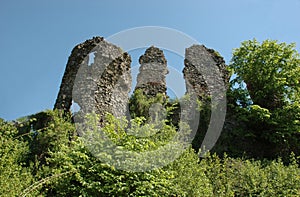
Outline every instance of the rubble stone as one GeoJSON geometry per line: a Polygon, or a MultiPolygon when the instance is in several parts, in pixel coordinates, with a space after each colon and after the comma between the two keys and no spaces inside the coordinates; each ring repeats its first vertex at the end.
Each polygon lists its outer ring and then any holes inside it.
{"type": "Polygon", "coordinates": [[[184,62],[185,66],[183,70],[184,76],[186,83],[186,87],[187,93],[192,93],[192,92],[196,94],[200,100],[208,96],[212,96],[216,97],[223,96],[224,91],[228,86],[229,78],[229,74],[226,68],[225,61],[217,52],[212,49],[208,49],[203,45],[194,45],[186,49],[185,59],[184,62]]]}
{"type": "Polygon", "coordinates": [[[117,117],[125,116],[127,111],[128,99],[128,93],[130,92],[131,84],[130,66],[131,62],[131,57],[119,47],[105,41],[100,37],[96,37],[76,46],[73,50],[69,59],[63,78],[59,93],[55,104],[54,109],[61,109],[66,112],[69,111],[73,101],[80,106],[80,113],[83,114],[94,112],[99,114],[102,119],[108,111],[117,117]],[[94,60],[90,59],[92,53],[94,56],[94,60]]]}
{"type": "Polygon", "coordinates": [[[166,85],[166,76],[168,73],[167,65],[167,61],[162,50],[153,46],[152,46],[146,50],[144,55],[142,55],[139,59],[140,66],[139,71],[139,73],[137,77],[137,84],[135,89],[142,89],[145,95],[149,97],[154,97],[159,93],[166,95],[167,86],[166,85]]]}

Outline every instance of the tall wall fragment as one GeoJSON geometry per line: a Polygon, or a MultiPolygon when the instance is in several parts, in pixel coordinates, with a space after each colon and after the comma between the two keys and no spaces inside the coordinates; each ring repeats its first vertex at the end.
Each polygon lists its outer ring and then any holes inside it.
{"type": "Polygon", "coordinates": [[[131,57],[127,53],[123,53],[118,57],[108,64],[105,70],[97,82],[95,94],[96,103],[95,107],[95,112],[103,117],[104,117],[107,112],[112,113],[116,117],[121,117],[126,115],[129,113],[128,108],[129,97],[128,97],[131,87],[131,75],[130,71],[131,57]]]}
{"type": "Polygon", "coordinates": [[[200,100],[207,96],[225,96],[220,94],[224,92],[224,88],[226,89],[228,87],[229,75],[228,70],[227,72],[224,59],[215,51],[211,49],[207,49],[204,45],[194,45],[186,49],[185,59],[184,62],[185,66],[183,72],[186,83],[186,87],[187,93],[195,93],[200,100]]]}
{"type": "Polygon", "coordinates": [[[159,93],[166,95],[167,86],[166,85],[166,76],[168,73],[167,65],[167,61],[162,50],[153,46],[152,46],[146,50],[144,55],[143,55],[139,58],[139,62],[140,64],[139,73],[137,77],[137,84],[135,89],[142,89],[145,95],[149,97],[153,97],[157,95],[159,93]]]}
{"type": "Polygon", "coordinates": [[[80,106],[80,113],[83,114],[95,112],[103,118],[106,112],[111,113],[118,117],[124,116],[126,114],[128,101],[128,95],[131,85],[131,80],[130,69],[131,59],[129,55],[116,46],[103,40],[103,38],[96,37],[76,46],[73,50],[70,57],[66,68],[58,97],[55,104],[55,109],[62,109],[65,111],[69,111],[73,100],[76,103],[80,106]]]}
{"type": "Polygon", "coordinates": [[[94,37],[93,39],[87,40],[84,42],[74,47],[68,60],[67,65],[65,70],[60,88],[54,107],[54,109],[60,109],[65,111],[69,111],[72,104],[72,94],[73,88],[77,73],[80,67],[84,60],[94,47],[99,43],[103,41],[103,37],[94,37]]]}
{"type": "MultiPolygon", "coordinates": [[[[210,117],[208,122],[207,117],[199,116],[199,127],[194,127],[198,130],[193,141],[193,146],[197,151],[200,147],[201,150],[211,150],[214,146],[221,134],[226,114],[226,92],[228,85],[229,78],[226,68],[225,61],[214,50],[208,49],[202,45],[194,45],[186,49],[185,60],[185,67],[183,71],[186,84],[187,93],[194,96],[195,95],[199,100],[203,101],[204,106],[211,107],[209,111],[206,110],[210,117]]],[[[188,118],[191,123],[196,123],[195,118],[188,118]]]]}

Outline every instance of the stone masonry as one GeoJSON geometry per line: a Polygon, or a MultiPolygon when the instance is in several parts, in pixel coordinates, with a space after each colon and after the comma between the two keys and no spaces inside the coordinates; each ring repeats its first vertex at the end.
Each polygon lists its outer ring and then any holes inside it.
{"type": "Polygon", "coordinates": [[[145,95],[149,97],[154,97],[159,93],[166,95],[167,86],[166,85],[166,76],[168,73],[167,65],[167,61],[165,58],[163,51],[158,48],[152,46],[146,50],[144,55],[142,55],[139,59],[140,66],[139,71],[139,73],[137,77],[137,84],[135,89],[142,89],[145,95]]]}
{"type": "Polygon", "coordinates": [[[128,93],[130,92],[131,82],[130,68],[131,60],[130,56],[118,47],[105,41],[100,37],[96,37],[76,46],[73,50],[69,58],[60,89],[54,108],[55,109],[61,109],[66,112],[70,110],[72,101],[76,103],[80,106],[80,114],[96,112],[102,119],[107,111],[118,117],[124,116],[126,114],[128,101],[128,93]],[[94,59],[91,59],[91,54],[94,54],[94,59]]]}
{"type": "Polygon", "coordinates": [[[63,77],[59,92],[54,107],[54,109],[58,109],[62,110],[66,112],[69,111],[72,104],[72,94],[73,88],[77,73],[80,67],[84,60],[94,47],[99,43],[103,41],[103,37],[95,37],[82,43],[74,47],[68,60],[66,68],[63,77]]]}
{"type": "MultiPolygon", "coordinates": [[[[67,112],[69,112],[73,101],[80,106],[80,113],[86,114],[92,112],[99,114],[102,119],[107,112],[111,113],[117,117],[128,115],[128,96],[132,81],[130,71],[131,58],[128,53],[122,51],[122,49],[112,44],[107,42],[101,37],[95,37],[78,45],[73,49],[68,61],[54,108],[67,112]],[[94,59],[90,58],[93,53],[94,59]]],[[[183,72],[186,83],[187,93],[192,93],[201,99],[207,96],[214,95],[215,99],[221,100],[224,94],[218,94],[228,87],[229,78],[225,66],[225,61],[213,49],[208,49],[202,45],[194,45],[186,49],[185,66],[183,72]]],[[[166,92],[167,88],[166,81],[166,75],[168,74],[167,61],[162,50],[151,45],[139,59],[140,67],[135,90],[142,89],[143,93],[149,97],[153,97],[160,93],[167,97],[166,92]]]]}
{"type": "Polygon", "coordinates": [[[225,90],[223,89],[228,87],[229,75],[226,69],[225,61],[217,52],[212,49],[208,49],[203,45],[194,45],[186,49],[185,59],[184,62],[185,66],[183,70],[184,76],[186,83],[186,87],[187,93],[195,93],[200,100],[207,96],[212,96],[213,93],[216,98],[225,90]]]}

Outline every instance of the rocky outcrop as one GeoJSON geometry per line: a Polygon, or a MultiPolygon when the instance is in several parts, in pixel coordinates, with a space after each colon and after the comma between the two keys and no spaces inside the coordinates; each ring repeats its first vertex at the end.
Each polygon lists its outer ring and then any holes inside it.
{"type": "Polygon", "coordinates": [[[139,71],[139,73],[137,77],[137,84],[135,89],[142,89],[144,94],[148,96],[149,97],[154,97],[159,93],[166,95],[167,86],[166,85],[166,76],[168,73],[167,65],[167,61],[162,50],[153,46],[152,46],[146,50],[144,55],[142,55],[139,59],[140,66],[139,71]]]}

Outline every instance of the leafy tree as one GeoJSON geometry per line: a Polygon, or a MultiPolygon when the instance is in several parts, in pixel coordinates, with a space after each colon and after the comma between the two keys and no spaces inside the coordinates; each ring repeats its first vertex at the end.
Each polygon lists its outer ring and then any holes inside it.
{"type": "Polygon", "coordinates": [[[235,98],[234,102],[238,103],[237,111],[240,115],[240,120],[247,124],[248,132],[258,139],[266,140],[274,144],[273,151],[282,156],[287,156],[291,150],[300,155],[300,150],[299,146],[300,140],[300,107],[299,103],[300,97],[300,56],[295,48],[295,44],[278,43],[277,41],[265,40],[261,44],[255,40],[246,41],[241,44],[241,47],[234,50],[232,59],[229,67],[237,74],[236,78],[231,82],[232,86],[232,94],[235,98]]]}
{"type": "Polygon", "coordinates": [[[260,105],[262,107],[271,110],[282,107],[287,104],[299,101],[300,97],[300,57],[295,48],[295,44],[278,43],[277,41],[270,40],[266,40],[260,44],[256,39],[250,41],[246,41],[241,44],[241,47],[234,50],[230,66],[237,75],[234,81],[241,85],[243,81],[247,84],[247,89],[254,104],[260,105]]]}
{"type": "Polygon", "coordinates": [[[139,89],[135,90],[132,96],[131,96],[129,104],[131,115],[133,118],[138,117],[144,117],[149,120],[151,120],[152,116],[154,116],[157,114],[151,114],[151,107],[160,107],[165,105],[166,104],[166,100],[163,94],[159,93],[154,97],[149,97],[148,99],[148,96],[144,94],[142,89],[139,89]]]}
{"type": "Polygon", "coordinates": [[[18,135],[18,131],[13,123],[5,122],[4,120],[0,120],[0,196],[17,196],[24,189],[33,181],[33,177],[31,174],[31,169],[25,166],[25,155],[27,155],[29,151],[28,144],[22,140],[22,138],[18,135]]]}
{"type": "MultiPolygon", "coordinates": [[[[38,162],[39,166],[34,174],[35,182],[27,187],[21,194],[21,196],[35,196],[39,195],[46,196],[141,196],[169,196],[184,195],[191,196],[204,195],[211,191],[207,180],[205,180],[204,168],[197,168],[198,157],[191,148],[184,152],[182,156],[172,164],[163,167],[141,172],[125,171],[116,168],[116,166],[110,164],[102,161],[109,161],[113,156],[121,162],[124,160],[124,154],[119,154],[118,150],[112,154],[103,150],[103,148],[108,148],[103,140],[102,136],[94,133],[90,136],[96,139],[87,141],[85,137],[73,136],[70,139],[70,131],[74,131],[74,125],[70,124],[70,120],[61,118],[57,112],[48,111],[52,118],[45,128],[38,131],[37,132],[34,143],[42,149],[45,156],[43,160],[38,162]],[[99,156],[96,151],[91,152],[91,147],[100,148],[99,156]]],[[[176,133],[175,127],[163,123],[158,127],[145,123],[145,118],[136,118],[131,121],[131,128],[125,131],[128,127],[126,120],[117,120],[112,115],[108,115],[106,119],[107,121],[102,131],[110,139],[119,147],[136,152],[142,152],[154,150],[168,143],[176,133]]],[[[90,115],[88,124],[89,128],[97,128],[98,116],[90,115]]],[[[138,163],[143,166],[148,166],[147,162],[142,160],[138,163]]],[[[130,165],[138,162],[134,159],[126,164],[130,165]]],[[[30,153],[37,156],[42,153],[34,151],[30,153]]],[[[170,146],[175,148],[175,144],[170,146]]]]}
{"type": "MultiPolygon", "coordinates": [[[[81,136],[69,136],[76,129],[69,118],[62,118],[58,112],[46,111],[50,118],[45,128],[27,134],[40,137],[30,141],[24,133],[20,134],[15,124],[0,121],[1,140],[0,159],[0,196],[296,196],[300,195],[300,169],[295,156],[292,155],[290,164],[285,166],[281,160],[267,161],[259,161],[240,159],[235,159],[224,156],[222,159],[215,155],[208,155],[204,158],[200,159],[193,149],[189,148],[185,151],[174,161],[163,167],[143,172],[136,172],[119,170],[96,157],[87,147],[87,142],[81,136]],[[38,169],[33,166],[34,161],[30,161],[29,166],[22,161],[27,158],[26,154],[39,155],[40,152],[30,151],[30,143],[40,144],[45,156],[44,161],[40,161],[37,156],[38,169]],[[40,143],[46,139],[46,143],[40,143]]],[[[143,118],[134,119],[132,131],[128,133],[124,132],[127,127],[125,123],[109,115],[104,131],[107,136],[118,145],[134,151],[142,152],[149,150],[154,150],[159,146],[166,144],[176,132],[172,126],[166,125],[160,128],[160,132],[150,136],[140,136],[132,135],[147,130],[154,131],[156,128],[143,122],[143,118]]],[[[147,165],[147,163],[141,161],[141,165],[147,165]]]]}

